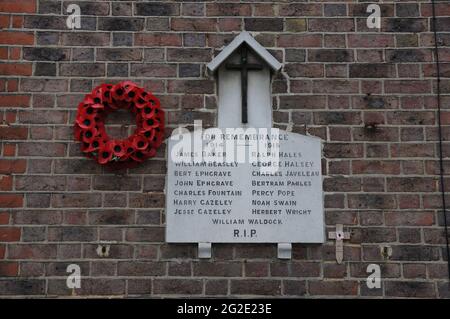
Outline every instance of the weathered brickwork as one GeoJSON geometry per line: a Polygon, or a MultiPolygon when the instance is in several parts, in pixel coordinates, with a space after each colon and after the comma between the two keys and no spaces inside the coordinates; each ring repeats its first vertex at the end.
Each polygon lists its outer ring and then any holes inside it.
{"type": "MultiPolygon", "coordinates": [[[[108,296],[175,296],[396,297],[449,297],[439,177],[437,120],[436,75],[430,1],[382,1],[382,30],[366,28],[367,1],[344,0],[274,1],[115,1],[1,0],[0,8],[0,296],[55,296],[59,295],[108,296]],[[324,141],[324,182],[327,231],[342,222],[352,238],[344,243],[344,264],[335,264],[333,241],[320,245],[294,245],[292,261],[277,260],[275,245],[213,245],[213,260],[199,261],[195,245],[164,243],[165,222],[164,209],[165,147],[161,148],[157,157],[134,169],[115,175],[82,156],[72,134],[75,111],[84,94],[100,83],[130,79],[157,94],[167,114],[167,135],[179,124],[192,124],[195,118],[210,126],[216,122],[216,81],[206,73],[206,64],[241,30],[250,31],[284,66],[273,78],[273,118],[276,126],[321,137],[324,141]],[[82,288],[73,292],[66,287],[66,266],[72,263],[79,264],[83,276],[82,288]],[[367,289],[366,268],[369,263],[380,263],[382,271],[382,289],[367,289]],[[72,3],[80,4],[82,14],[81,31],[66,28],[66,7],[72,3]],[[100,257],[97,252],[99,244],[109,245],[108,256],[100,257]]],[[[448,1],[437,1],[437,24],[441,61],[445,183],[450,190],[450,8],[448,1]]],[[[121,112],[107,119],[112,136],[126,136],[133,118],[121,112]]]]}

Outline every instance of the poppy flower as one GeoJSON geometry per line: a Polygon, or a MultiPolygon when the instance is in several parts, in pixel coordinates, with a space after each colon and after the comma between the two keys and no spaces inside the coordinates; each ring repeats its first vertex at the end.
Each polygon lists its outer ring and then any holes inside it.
{"type": "Polygon", "coordinates": [[[148,102],[149,101],[144,98],[149,95],[142,89],[141,88],[137,88],[136,92],[136,96],[135,96],[133,101],[135,105],[138,109],[142,109],[148,102]]]}
{"type": "Polygon", "coordinates": [[[96,125],[95,118],[94,116],[90,115],[91,116],[85,115],[86,116],[78,115],[76,119],[76,123],[83,129],[88,129],[93,127],[96,125]]]}
{"type": "Polygon", "coordinates": [[[122,83],[120,83],[116,85],[111,89],[112,98],[116,101],[120,101],[124,99],[125,91],[125,90],[122,85],[122,83]]]}
{"type": "Polygon", "coordinates": [[[112,147],[113,155],[118,157],[120,158],[126,154],[126,150],[122,142],[114,141],[112,141],[112,147]]]}
{"type": "Polygon", "coordinates": [[[113,154],[113,152],[111,148],[111,143],[105,143],[99,148],[98,155],[98,162],[101,164],[105,164],[112,160],[113,154]]]}
{"type": "Polygon", "coordinates": [[[138,87],[134,82],[130,81],[124,81],[121,83],[123,88],[124,88],[126,92],[130,92],[129,91],[134,89],[138,87]]]}
{"type": "Polygon", "coordinates": [[[91,153],[96,151],[104,144],[103,140],[99,139],[95,139],[90,143],[83,142],[81,148],[84,153],[91,153]]]}
{"type": "Polygon", "coordinates": [[[154,108],[149,104],[151,103],[147,103],[141,110],[141,114],[144,119],[149,119],[154,117],[155,113],[155,108],[154,108]]]}
{"type": "Polygon", "coordinates": [[[136,149],[132,146],[131,142],[127,141],[124,144],[125,153],[122,159],[125,160],[132,157],[130,156],[134,153],[136,149]]]}
{"type": "Polygon", "coordinates": [[[158,127],[161,124],[155,119],[143,119],[142,123],[142,127],[146,130],[147,130],[158,127]]]}
{"type": "Polygon", "coordinates": [[[136,150],[135,152],[131,153],[131,155],[130,157],[134,160],[138,162],[143,162],[141,161],[145,160],[145,155],[143,151],[141,150],[136,150]]]}
{"type": "Polygon", "coordinates": [[[90,105],[84,105],[80,108],[79,109],[78,114],[84,117],[88,117],[95,116],[96,110],[90,105]]]}
{"type": "Polygon", "coordinates": [[[164,123],[165,114],[164,113],[161,109],[157,108],[155,110],[155,119],[161,123],[164,123]]]}
{"type": "Polygon", "coordinates": [[[94,127],[88,129],[83,131],[82,138],[83,141],[89,143],[91,143],[95,138],[96,140],[97,134],[97,129],[94,127]]]}
{"type": "Polygon", "coordinates": [[[149,95],[148,99],[147,99],[150,103],[152,107],[156,108],[160,108],[160,103],[159,99],[158,99],[154,96],[153,95],[149,95]]]}
{"type": "Polygon", "coordinates": [[[156,134],[156,130],[154,129],[151,129],[149,130],[144,131],[144,130],[138,132],[138,134],[142,135],[143,136],[148,140],[151,141],[155,135],[156,134]]]}
{"type": "Polygon", "coordinates": [[[94,104],[94,99],[92,95],[93,94],[87,94],[84,99],[82,103],[87,105],[91,105],[94,104]]]}
{"type": "Polygon", "coordinates": [[[101,91],[102,101],[105,103],[111,104],[113,102],[112,97],[111,91],[112,87],[112,85],[107,84],[103,84],[101,87],[101,91]]]}
{"type": "Polygon", "coordinates": [[[102,94],[101,89],[97,88],[95,89],[94,89],[90,95],[90,100],[88,101],[92,100],[92,102],[87,104],[91,104],[92,107],[96,109],[103,109],[104,107],[102,98],[102,94]]]}
{"type": "Polygon", "coordinates": [[[146,149],[148,145],[148,141],[144,137],[137,135],[139,136],[135,136],[132,140],[132,144],[135,149],[140,150],[144,150],[146,149]]]}
{"type": "Polygon", "coordinates": [[[138,87],[130,85],[125,87],[125,95],[124,99],[126,102],[130,102],[134,100],[135,98],[139,93],[138,87]]]}

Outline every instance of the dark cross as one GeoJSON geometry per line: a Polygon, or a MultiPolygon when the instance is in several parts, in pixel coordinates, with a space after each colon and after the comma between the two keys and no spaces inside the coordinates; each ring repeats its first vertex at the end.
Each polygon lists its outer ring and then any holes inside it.
{"type": "Polygon", "coordinates": [[[247,99],[248,79],[248,70],[262,70],[263,66],[258,64],[254,64],[248,63],[248,50],[246,45],[243,45],[240,51],[241,55],[240,60],[240,64],[227,63],[225,68],[232,70],[241,70],[241,81],[242,113],[242,123],[248,123],[247,99]]]}

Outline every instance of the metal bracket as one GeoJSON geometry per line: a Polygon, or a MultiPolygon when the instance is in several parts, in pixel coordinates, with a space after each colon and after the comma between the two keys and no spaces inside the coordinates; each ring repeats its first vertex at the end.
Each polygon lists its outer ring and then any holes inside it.
{"type": "Polygon", "coordinates": [[[198,258],[204,259],[208,259],[211,258],[212,254],[211,253],[212,247],[211,243],[198,243],[198,258]]]}
{"type": "Polygon", "coordinates": [[[278,259],[291,259],[292,257],[292,244],[290,243],[278,243],[277,246],[277,253],[278,259]]]}

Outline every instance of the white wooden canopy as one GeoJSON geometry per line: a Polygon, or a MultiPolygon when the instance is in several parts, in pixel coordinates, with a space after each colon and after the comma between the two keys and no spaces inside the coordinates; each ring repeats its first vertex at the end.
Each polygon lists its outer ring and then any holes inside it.
{"type": "Polygon", "coordinates": [[[215,72],[222,63],[238,48],[245,42],[258,56],[266,62],[273,71],[278,71],[282,65],[261,45],[256,41],[250,33],[245,31],[241,33],[228,45],[209,63],[207,65],[208,70],[211,72],[215,72]]]}

